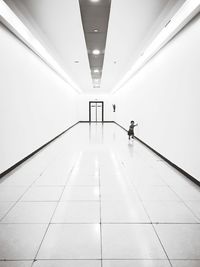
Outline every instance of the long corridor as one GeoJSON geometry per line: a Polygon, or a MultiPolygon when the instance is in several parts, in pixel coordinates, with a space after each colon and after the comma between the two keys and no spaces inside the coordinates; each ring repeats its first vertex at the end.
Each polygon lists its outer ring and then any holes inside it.
{"type": "Polygon", "coordinates": [[[70,130],[4,178],[0,180],[0,267],[129,267],[189,267],[200,267],[200,189],[136,140],[129,141],[126,132],[113,123],[97,124],[80,123],[70,130]]]}

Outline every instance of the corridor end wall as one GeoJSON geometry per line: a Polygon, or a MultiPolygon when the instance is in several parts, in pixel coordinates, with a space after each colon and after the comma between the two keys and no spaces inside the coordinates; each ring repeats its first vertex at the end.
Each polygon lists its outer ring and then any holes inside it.
{"type": "Polygon", "coordinates": [[[0,23],[0,129],[0,173],[5,171],[31,153],[77,122],[78,120],[78,112],[76,109],[78,99],[78,94],[68,85],[37,56],[0,23]]]}
{"type": "Polygon", "coordinates": [[[127,128],[132,119],[140,124],[136,129],[136,135],[142,140],[172,162],[200,181],[200,166],[199,162],[200,156],[200,48],[200,15],[198,15],[155,56],[122,88],[112,96],[112,100],[117,105],[116,122],[127,128]]]}

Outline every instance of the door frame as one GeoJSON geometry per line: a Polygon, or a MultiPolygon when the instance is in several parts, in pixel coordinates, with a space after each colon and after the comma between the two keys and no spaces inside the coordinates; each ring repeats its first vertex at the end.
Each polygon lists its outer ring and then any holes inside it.
{"type": "Polygon", "coordinates": [[[95,121],[94,122],[98,123],[99,122],[101,123],[104,122],[104,102],[102,101],[89,101],[89,121],[90,123],[93,122],[92,120],[91,122],[91,107],[92,109],[91,105],[94,103],[98,104],[99,103],[103,104],[102,105],[102,121],[95,121]]]}

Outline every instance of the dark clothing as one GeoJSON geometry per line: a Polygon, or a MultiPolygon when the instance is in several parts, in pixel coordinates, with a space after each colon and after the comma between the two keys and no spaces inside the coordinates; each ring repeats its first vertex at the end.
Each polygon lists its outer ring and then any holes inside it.
{"type": "Polygon", "coordinates": [[[128,134],[130,139],[130,137],[131,135],[133,139],[134,135],[134,127],[137,125],[132,125],[132,123],[129,127],[128,134]]]}

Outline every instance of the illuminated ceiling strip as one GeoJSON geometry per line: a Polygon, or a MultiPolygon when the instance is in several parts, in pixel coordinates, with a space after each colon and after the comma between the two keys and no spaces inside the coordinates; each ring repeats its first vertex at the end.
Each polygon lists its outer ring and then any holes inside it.
{"type": "Polygon", "coordinates": [[[6,4],[3,0],[0,0],[0,21],[10,30],[21,40],[35,53],[52,69],[66,82],[74,89],[79,93],[81,93],[81,91],[78,86],[74,83],[66,73],[59,65],[56,61],[47,51],[41,44],[33,35],[29,30],[21,21],[15,14],[6,4]]]}
{"type": "Polygon", "coordinates": [[[172,37],[176,34],[200,11],[200,0],[187,0],[183,5],[177,12],[173,17],[161,31],[141,56],[132,67],[125,75],[122,79],[112,91],[111,94],[115,93],[131,79],[153,56],[165,45],[170,41],[172,37]]]}

